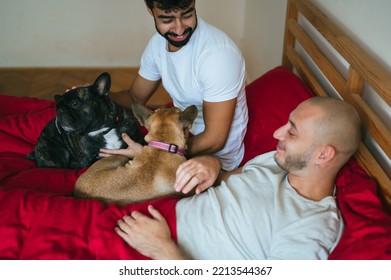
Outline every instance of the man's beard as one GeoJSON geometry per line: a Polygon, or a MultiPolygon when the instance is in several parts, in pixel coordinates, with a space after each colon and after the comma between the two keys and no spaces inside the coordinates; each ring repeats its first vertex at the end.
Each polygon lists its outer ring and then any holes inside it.
{"type": "Polygon", "coordinates": [[[194,31],[197,27],[197,22],[194,28],[194,29],[190,27],[186,28],[182,35],[188,34],[185,40],[179,41],[175,41],[169,38],[169,36],[177,36],[179,35],[172,32],[168,32],[164,34],[162,34],[159,30],[155,24],[155,27],[158,33],[166,39],[169,43],[170,44],[177,48],[180,48],[186,45],[189,41],[192,36],[194,31]]]}
{"type": "Polygon", "coordinates": [[[310,153],[305,153],[307,154],[291,155],[287,156],[284,161],[282,161],[275,157],[275,160],[279,167],[286,171],[300,170],[306,167],[307,167],[309,158],[310,158],[310,153]]]}

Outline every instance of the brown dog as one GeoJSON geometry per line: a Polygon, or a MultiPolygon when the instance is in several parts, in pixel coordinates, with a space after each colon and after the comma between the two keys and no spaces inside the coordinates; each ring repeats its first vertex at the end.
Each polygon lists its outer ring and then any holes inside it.
{"type": "Polygon", "coordinates": [[[131,160],[125,156],[113,156],[101,159],[94,163],[85,173],[80,176],[75,185],[74,193],[74,197],[96,199],[109,203],[115,203],[120,205],[124,205],[164,196],[178,194],[173,188],[175,180],[175,176],[178,166],[186,160],[184,153],[190,128],[197,115],[198,111],[195,106],[191,106],[182,111],[175,107],[158,109],[154,112],[139,104],[132,104],[133,113],[141,125],[145,126],[148,131],[145,139],[148,144],[142,148],[142,153],[131,160]]]}

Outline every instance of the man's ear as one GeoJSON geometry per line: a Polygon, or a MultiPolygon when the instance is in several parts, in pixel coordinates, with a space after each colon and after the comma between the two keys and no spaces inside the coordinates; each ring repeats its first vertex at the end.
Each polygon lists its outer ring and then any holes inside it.
{"type": "Polygon", "coordinates": [[[152,11],[149,7],[146,2],[146,0],[144,0],[144,2],[147,8],[148,13],[152,16],[153,16],[153,12],[152,11]]]}
{"type": "Polygon", "coordinates": [[[331,145],[325,145],[322,149],[317,160],[317,161],[319,164],[328,162],[334,158],[336,154],[336,149],[331,145]]]}

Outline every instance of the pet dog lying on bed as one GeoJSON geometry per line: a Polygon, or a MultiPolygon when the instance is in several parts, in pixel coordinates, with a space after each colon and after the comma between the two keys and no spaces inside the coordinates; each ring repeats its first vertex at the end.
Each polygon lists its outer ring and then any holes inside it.
{"type": "Polygon", "coordinates": [[[119,205],[124,205],[164,196],[176,194],[173,188],[175,180],[175,176],[178,166],[186,160],[184,155],[190,128],[197,115],[198,110],[195,106],[191,106],[182,111],[175,107],[158,109],[154,113],[141,105],[134,103],[132,106],[135,117],[139,120],[140,124],[146,127],[149,132],[145,137],[145,141],[149,144],[143,147],[142,152],[131,160],[124,156],[113,156],[101,159],[96,162],[84,173],[80,176],[76,182],[74,193],[75,197],[84,198],[97,199],[109,203],[115,203],[119,205]]]}
{"type": "Polygon", "coordinates": [[[111,84],[111,79],[109,73],[102,73],[91,86],[78,87],[70,90],[63,95],[56,95],[55,98],[57,114],[44,128],[35,146],[34,152],[30,153],[27,157],[36,160],[39,167],[48,167],[69,168],[76,169],[89,166],[98,159],[99,149],[103,148],[118,149],[124,147],[125,143],[122,141],[121,134],[125,132],[135,141],[144,144],[143,136],[140,132],[140,126],[132,112],[125,109],[112,102],[109,96],[109,91],[111,84]]]}

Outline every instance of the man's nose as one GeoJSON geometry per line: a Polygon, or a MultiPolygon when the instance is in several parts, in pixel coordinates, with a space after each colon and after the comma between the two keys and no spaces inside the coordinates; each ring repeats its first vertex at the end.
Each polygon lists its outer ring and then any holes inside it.
{"type": "Polygon", "coordinates": [[[184,33],[186,28],[184,23],[183,23],[182,19],[178,18],[180,19],[176,19],[175,22],[174,33],[179,36],[183,34],[184,33]]]}
{"type": "Polygon", "coordinates": [[[282,126],[276,130],[274,131],[273,136],[275,139],[279,140],[283,140],[284,138],[284,136],[287,130],[287,125],[283,125],[285,126],[282,126]]]}

